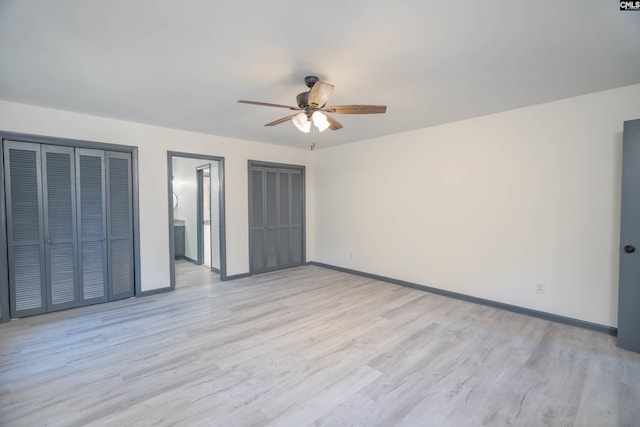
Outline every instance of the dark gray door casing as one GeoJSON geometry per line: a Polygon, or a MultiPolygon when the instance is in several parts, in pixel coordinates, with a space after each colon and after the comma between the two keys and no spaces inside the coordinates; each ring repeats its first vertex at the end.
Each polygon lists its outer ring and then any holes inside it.
{"type": "Polygon", "coordinates": [[[203,211],[204,201],[203,191],[204,185],[203,181],[204,179],[204,173],[203,169],[197,168],[196,170],[197,192],[197,204],[196,208],[197,226],[197,264],[201,266],[204,262],[204,241],[203,237],[204,223],[203,211]]]}
{"type": "Polygon", "coordinates": [[[618,345],[629,350],[640,352],[640,119],[624,122],[623,149],[621,224],[619,282],[618,319],[618,345]]]}
{"type": "Polygon", "coordinates": [[[212,162],[213,161],[218,162],[218,200],[219,218],[218,225],[220,256],[220,280],[224,281],[228,280],[227,272],[226,249],[225,187],[224,157],[205,155],[193,153],[167,151],[167,165],[168,175],[167,179],[168,199],[169,228],[170,246],[170,279],[171,281],[169,290],[175,290],[175,246],[176,238],[175,233],[173,205],[172,201],[173,189],[173,168],[172,161],[174,157],[194,159],[199,159],[212,162]]]}

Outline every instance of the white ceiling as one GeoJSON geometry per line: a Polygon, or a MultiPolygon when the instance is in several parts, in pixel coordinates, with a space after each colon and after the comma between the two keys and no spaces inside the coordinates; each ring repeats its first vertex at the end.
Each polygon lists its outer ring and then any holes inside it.
{"type": "Polygon", "coordinates": [[[269,1],[153,0],[0,0],[0,99],[218,135],[307,148],[310,137],[287,123],[274,127],[263,127],[266,123],[289,114],[289,110],[238,104],[239,99],[295,105],[295,96],[306,89],[302,79],[311,73],[336,86],[330,104],[386,104],[389,110],[383,115],[339,115],[344,129],[315,136],[318,148],[435,125],[591,92],[640,83],[640,12],[621,12],[615,0],[537,0],[533,1],[493,0],[326,1],[276,0],[269,1]]]}

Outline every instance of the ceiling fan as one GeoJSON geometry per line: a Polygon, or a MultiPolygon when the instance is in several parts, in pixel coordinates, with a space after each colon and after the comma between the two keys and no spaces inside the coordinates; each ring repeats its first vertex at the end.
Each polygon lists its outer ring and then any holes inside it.
{"type": "Polygon", "coordinates": [[[242,100],[237,101],[241,103],[282,108],[300,112],[282,118],[266,124],[265,126],[274,126],[291,120],[295,126],[301,131],[306,133],[310,132],[312,123],[322,132],[327,129],[337,130],[343,127],[341,123],[329,114],[377,114],[386,112],[386,106],[382,105],[352,105],[330,106],[326,105],[327,101],[333,92],[334,86],[328,83],[320,81],[317,76],[306,76],[304,81],[309,90],[301,93],[296,97],[297,107],[279,104],[242,100]]]}

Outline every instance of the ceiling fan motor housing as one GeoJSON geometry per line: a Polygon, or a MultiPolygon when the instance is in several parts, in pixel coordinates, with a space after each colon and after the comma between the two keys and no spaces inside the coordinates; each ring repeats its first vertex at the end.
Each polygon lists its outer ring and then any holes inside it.
{"type": "Polygon", "coordinates": [[[309,105],[308,104],[309,95],[309,91],[298,94],[296,98],[297,103],[299,108],[304,108],[309,105]]]}

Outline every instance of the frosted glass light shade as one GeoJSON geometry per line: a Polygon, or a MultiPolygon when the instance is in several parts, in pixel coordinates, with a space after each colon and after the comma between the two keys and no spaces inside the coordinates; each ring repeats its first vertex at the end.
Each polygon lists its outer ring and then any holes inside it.
{"type": "Polygon", "coordinates": [[[312,115],[312,119],[314,124],[319,130],[321,132],[327,129],[330,125],[330,124],[326,116],[326,115],[319,111],[315,111],[312,115]]]}
{"type": "Polygon", "coordinates": [[[295,115],[292,119],[292,123],[301,131],[305,133],[310,133],[311,123],[308,119],[306,113],[302,112],[295,115]]]}

